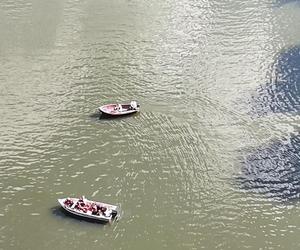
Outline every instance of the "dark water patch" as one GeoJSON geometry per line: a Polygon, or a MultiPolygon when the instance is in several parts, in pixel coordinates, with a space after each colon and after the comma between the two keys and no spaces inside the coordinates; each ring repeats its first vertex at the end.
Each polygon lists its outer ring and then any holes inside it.
{"type": "Polygon", "coordinates": [[[300,3],[300,0],[276,0],[275,3],[275,5],[279,7],[286,4],[293,3],[300,3]]]}
{"type": "Polygon", "coordinates": [[[237,179],[238,186],[243,190],[264,195],[269,198],[280,201],[285,201],[297,199],[300,197],[300,135],[298,134],[280,141],[276,141],[267,147],[262,147],[253,151],[250,155],[246,156],[243,161],[241,172],[237,179]]]}
{"type": "Polygon", "coordinates": [[[100,120],[101,114],[100,112],[95,112],[89,115],[90,118],[99,118],[100,120]]]}
{"type": "Polygon", "coordinates": [[[265,85],[263,85],[257,89],[257,95],[252,98],[252,100],[254,103],[254,112],[260,116],[265,115],[271,113],[284,113],[299,114],[300,110],[300,46],[296,46],[282,52],[281,52],[274,64],[272,65],[269,79],[265,85]]]}

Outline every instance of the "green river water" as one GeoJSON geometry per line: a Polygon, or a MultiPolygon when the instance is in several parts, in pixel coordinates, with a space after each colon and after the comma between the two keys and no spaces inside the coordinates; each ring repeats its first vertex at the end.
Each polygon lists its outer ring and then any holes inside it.
{"type": "Polygon", "coordinates": [[[257,1],[185,0],[179,1],[109,0],[0,0],[0,245],[0,249],[122,249],[126,250],[153,249],[299,249],[300,204],[298,197],[300,177],[297,133],[299,129],[299,82],[300,8],[299,1],[257,1]],[[81,195],[92,199],[120,205],[122,212],[120,220],[110,225],[101,225],[69,217],[59,208],[57,198],[81,195]],[[141,112],[135,115],[117,119],[99,119],[97,107],[109,103],[134,100],[141,104],[141,112]],[[264,157],[256,157],[255,150],[265,153],[264,157]],[[277,82],[283,77],[285,85],[277,82]],[[268,150],[279,144],[272,153],[268,150]],[[242,185],[239,176],[243,176],[242,185]]]}

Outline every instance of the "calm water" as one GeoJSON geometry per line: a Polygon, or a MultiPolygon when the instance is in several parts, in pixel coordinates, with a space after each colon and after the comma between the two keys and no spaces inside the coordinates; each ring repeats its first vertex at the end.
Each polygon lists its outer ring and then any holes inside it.
{"type": "Polygon", "coordinates": [[[225,1],[185,0],[181,1],[91,0],[1,0],[0,5],[0,136],[0,249],[262,249],[300,249],[300,195],[300,117],[300,1],[225,1]],[[120,221],[111,225],[101,225],[78,220],[64,215],[58,206],[57,198],[83,195],[91,198],[121,205],[123,213],[120,221]],[[104,103],[137,99],[142,107],[140,114],[120,119],[100,119],[95,109],[104,103]]]}

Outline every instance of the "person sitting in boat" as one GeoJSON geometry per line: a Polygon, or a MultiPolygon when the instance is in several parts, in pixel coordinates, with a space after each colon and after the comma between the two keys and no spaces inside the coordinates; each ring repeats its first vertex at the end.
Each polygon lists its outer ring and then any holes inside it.
{"type": "Polygon", "coordinates": [[[118,104],[118,111],[121,112],[123,111],[122,105],[120,104],[118,104]]]}
{"type": "Polygon", "coordinates": [[[90,210],[93,215],[97,215],[98,209],[96,204],[94,203],[92,203],[90,207],[90,210]]]}
{"type": "Polygon", "coordinates": [[[97,210],[96,215],[103,215],[108,217],[110,215],[107,215],[106,210],[107,212],[107,208],[99,205],[97,205],[97,210]]]}
{"type": "Polygon", "coordinates": [[[104,206],[100,207],[101,214],[105,216],[106,217],[112,216],[111,215],[111,210],[107,209],[107,207],[102,207],[104,206]]]}
{"type": "Polygon", "coordinates": [[[79,198],[75,206],[75,209],[82,210],[80,211],[86,212],[87,210],[86,204],[85,201],[85,197],[83,196],[79,198]]]}
{"type": "Polygon", "coordinates": [[[78,201],[80,205],[80,206],[84,207],[85,205],[85,197],[83,196],[81,197],[80,197],[78,201]]]}
{"type": "Polygon", "coordinates": [[[73,201],[69,198],[67,198],[64,203],[66,206],[71,207],[73,205],[73,201]]]}
{"type": "Polygon", "coordinates": [[[95,214],[100,215],[102,214],[101,209],[102,207],[100,205],[96,205],[97,207],[97,213],[95,214]]]}
{"type": "Polygon", "coordinates": [[[113,109],[116,111],[122,112],[123,110],[122,105],[120,104],[116,104],[115,108],[113,109]]]}

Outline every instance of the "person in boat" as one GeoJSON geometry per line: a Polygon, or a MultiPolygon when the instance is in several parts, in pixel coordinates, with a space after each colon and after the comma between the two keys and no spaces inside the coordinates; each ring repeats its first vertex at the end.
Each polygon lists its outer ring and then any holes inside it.
{"type": "Polygon", "coordinates": [[[88,209],[88,207],[85,201],[85,197],[83,196],[79,198],[75,206],[75,209],[77,209],[81,211],[86,213],[88,209]]]}
{"type": "Polygon", "coordinates": [[[97,205],[94,203],[92,203],[90,207],[90,210],[93,215],[97,215],[98,209],[97,205]]]}
{"type": "Polygon", "coordinates": [[[106,217],[112,216],[111,215],[111,210],[107,209],[107,207],[102,207],[104,206],[100,207],[101,214],[105,216],[106,217]]]}
{"type": "Polygon", "coordinates": [[[120,104],[116,104],[115,108],[113,109],[116,111],[122,112],[123,110],[122,105],[120,104]]]}
{"type": "Polygon", "coordinates": [[[97,205],[97,213],[95,214],[100,215],[102,214],[101,210],[101,206],[99,205],[97,205]]]}
{"type": "Polygon", "coordinates": [[[85,205],[85,200],[84,202],[85,197],[83,196],[79,198],[78,203],[79,201],[80,206],[84,207],[85,205]]]}
{"type": "Polygon", "coordinates": [[[121,112],[123,111],[122,105],[120,104],[118,104],[118,111],[121,112]]]}
{"type": "Polygon", "coordinates": [[[103,215],[107,217],[111,216],[109,215],[111,214],[108,214],[107,208],[103,206],[97,205],[97,210],[96,215],[100,215],[98,216],[103,215]]]}
{"type": "Polygon", "coordinates": [[[67,198],[64,203],[66,206],[70,207],[75,203],[69,198],[67,198]]]}

